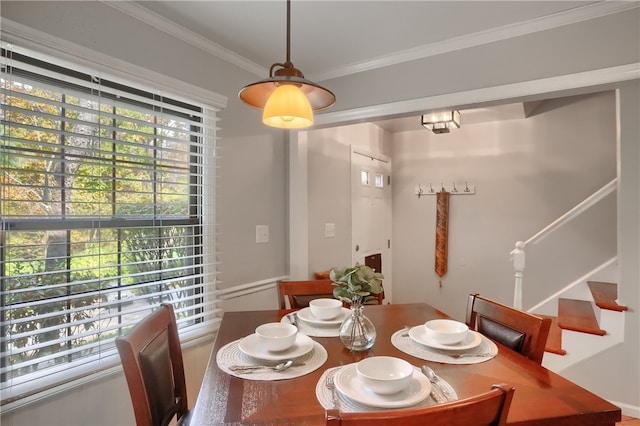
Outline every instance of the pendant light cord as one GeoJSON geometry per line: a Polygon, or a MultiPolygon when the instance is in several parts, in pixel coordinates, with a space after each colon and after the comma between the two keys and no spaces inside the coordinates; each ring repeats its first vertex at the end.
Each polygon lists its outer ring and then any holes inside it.
{"type": "MultiPolygon", "coordinates": [[[[240,99],[245,103],[256,108],[263,109],[271,98],[273,93],[284,86],[288,85],[300,89],[301,96],[305,98],[303,103],[313,111],[322,110],[331,106],[335,103],[335,95],[329,90],[305,78],[303,73],[291,63],[291,0],[286,0],[286,61],[282,63],[273,63],[269,69],[269,78],[248,85],[242,88],[239,94],[240,99]]],[[[311,125],[313,121],[312,114],[306,114],[310,117],[306,125],[311,125]]],[[[302,128],[298,127],[275,125],[273,127],[292,128],[302,128]]],[[[293,116],[291,113],[273,115],[277,116],[293,116]]],[[[263,120],[265,124],[272,125],[267,123],[263,120]]]]}
{"type": "Polygon", "coordinates": [[[269,72],[269,76],[270,78],[274,76],[274,71],[278,66],[284,70],[293,70],[299,77],[305,78],[300,71],[294,68],[292,63],[290,60],[290,0],[287,0],[287,16],[286,39],[286,61],[283,63],[275,63],[271,65],[269,72]]]}
{"type": "Polygon", "coordinates": [[[286,46],[286,63],[291,63],[290,60],[290,0],[287,0],[287,17],[286,46]]]}

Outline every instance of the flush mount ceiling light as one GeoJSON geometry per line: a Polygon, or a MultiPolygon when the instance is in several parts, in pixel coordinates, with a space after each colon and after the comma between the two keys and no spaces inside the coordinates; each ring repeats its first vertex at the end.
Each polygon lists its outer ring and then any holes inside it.
{"type": "Polygon", "coordinates": [[[437,134],[445,133],[449,133],[451,128],[460,128],[460,112],[454,110],[421,115],[421,125],[437,134]]]}
{"type": "Polygon", "coordinates": [[[335,103],[335,95],[329,90],[304,78],[302,72],[294,67],[290,60],[290,0],[287,1],[286,62],[271,65],[268,78],[246,86],[240,90],[239,97],[244,103],[263,110],[263,123],[269,126],[281,128],[303,128],[313,125],[313,111],[322,110],[329,107],[335,103]]]}

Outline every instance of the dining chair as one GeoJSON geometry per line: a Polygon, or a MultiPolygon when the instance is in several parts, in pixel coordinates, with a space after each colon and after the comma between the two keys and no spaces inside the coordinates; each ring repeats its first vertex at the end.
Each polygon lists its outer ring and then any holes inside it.
{"type": "MultiPolygon", "coordinates": [[[[278,291],[279,309],[287,309],[286,304],[286,300],[288,300],[290,309],[299,309],[308,307],[310,301],[319,298],[333,298],[333,290],[335,287],[330,279],[320,279],[316,280],[308,280],[288,281],[284,280],[278,281],[278,291]]],[[[377,301],[378,304],[382,304],[384,296],[384,292],[372,295],[377,301]]]]}
{"type": "Polygon", "coordinates": [[[541,365],[551,324],[551,319],[540,317],[471,293],[468,300],[466,315],[466,324],[472,329],[502,344],[536,362],[541,365]]]}
{"type": "Polygon", "coordinates": [[[314,279],[318,280],[319,279],[329,279],[331,270],[325,270],[327,271],[315,272],[314,273],[314,279]]]}
{"type": "Polygon", "coordinates": [[[137,426],[166,426],[176,417],[178,425],[186,425],[188,421],[188,413],[187,394],[182,354],[173,307],[169,304],[162,304],[158,309],[141,320],[124,336],[116,337],[116,344],[122,363],[132,402],[137,426]]]}
{"type": "Polygon", "coordinates": [[[278,296],[280,309],[287,309],[285,300],[288,300],[290,309],[299,309],[307,307],[311,300],[319,298],[333,298],[333,292],[334,286],[329,278],[319,280],[306,280],[288,281],[284,280],[278,281],[278,296]]]}
{"type": "Polygon", "coordinates": [[[495,385],[487,392],[460,400],[418,408],[411,408],[369,412],[341,412],[335,409],[325,410],[326,425],[365,426],[383,425],[388,426],[416,426],[420,425],[447,426],[469,425],[478,426],[501,426],[506,425],[506,420],[515,389],[504,384],[495,385]]]}

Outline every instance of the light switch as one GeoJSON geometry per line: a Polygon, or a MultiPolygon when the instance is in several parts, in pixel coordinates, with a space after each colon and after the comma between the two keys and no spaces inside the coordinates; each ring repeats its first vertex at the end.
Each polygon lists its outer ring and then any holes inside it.
{"type": "Polygon", "coordinates": [[[267,243],[269,240],[269,226],[267,225],[256,225],[256,243],[267,243]]]}
{"type": "Polygon", "coordinates": [[[331,238],[335,237],[335,223],[325,223],[325,238],[331,238]]]}

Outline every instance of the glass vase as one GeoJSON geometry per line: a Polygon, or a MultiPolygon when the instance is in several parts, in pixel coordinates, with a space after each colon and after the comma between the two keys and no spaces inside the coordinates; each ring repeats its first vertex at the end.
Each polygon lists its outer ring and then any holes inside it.
{"type": "Polygon", "coordinates": [[[362,351],[370,349],[374,344],[377,335],[375,327],[371,321],[364,315],[364,307],[360,300],[354,300],[351,305],[351,314],[342,324],[339,331],[339,335],[342,342],[345,346],[352,351],[362,351]]]}

